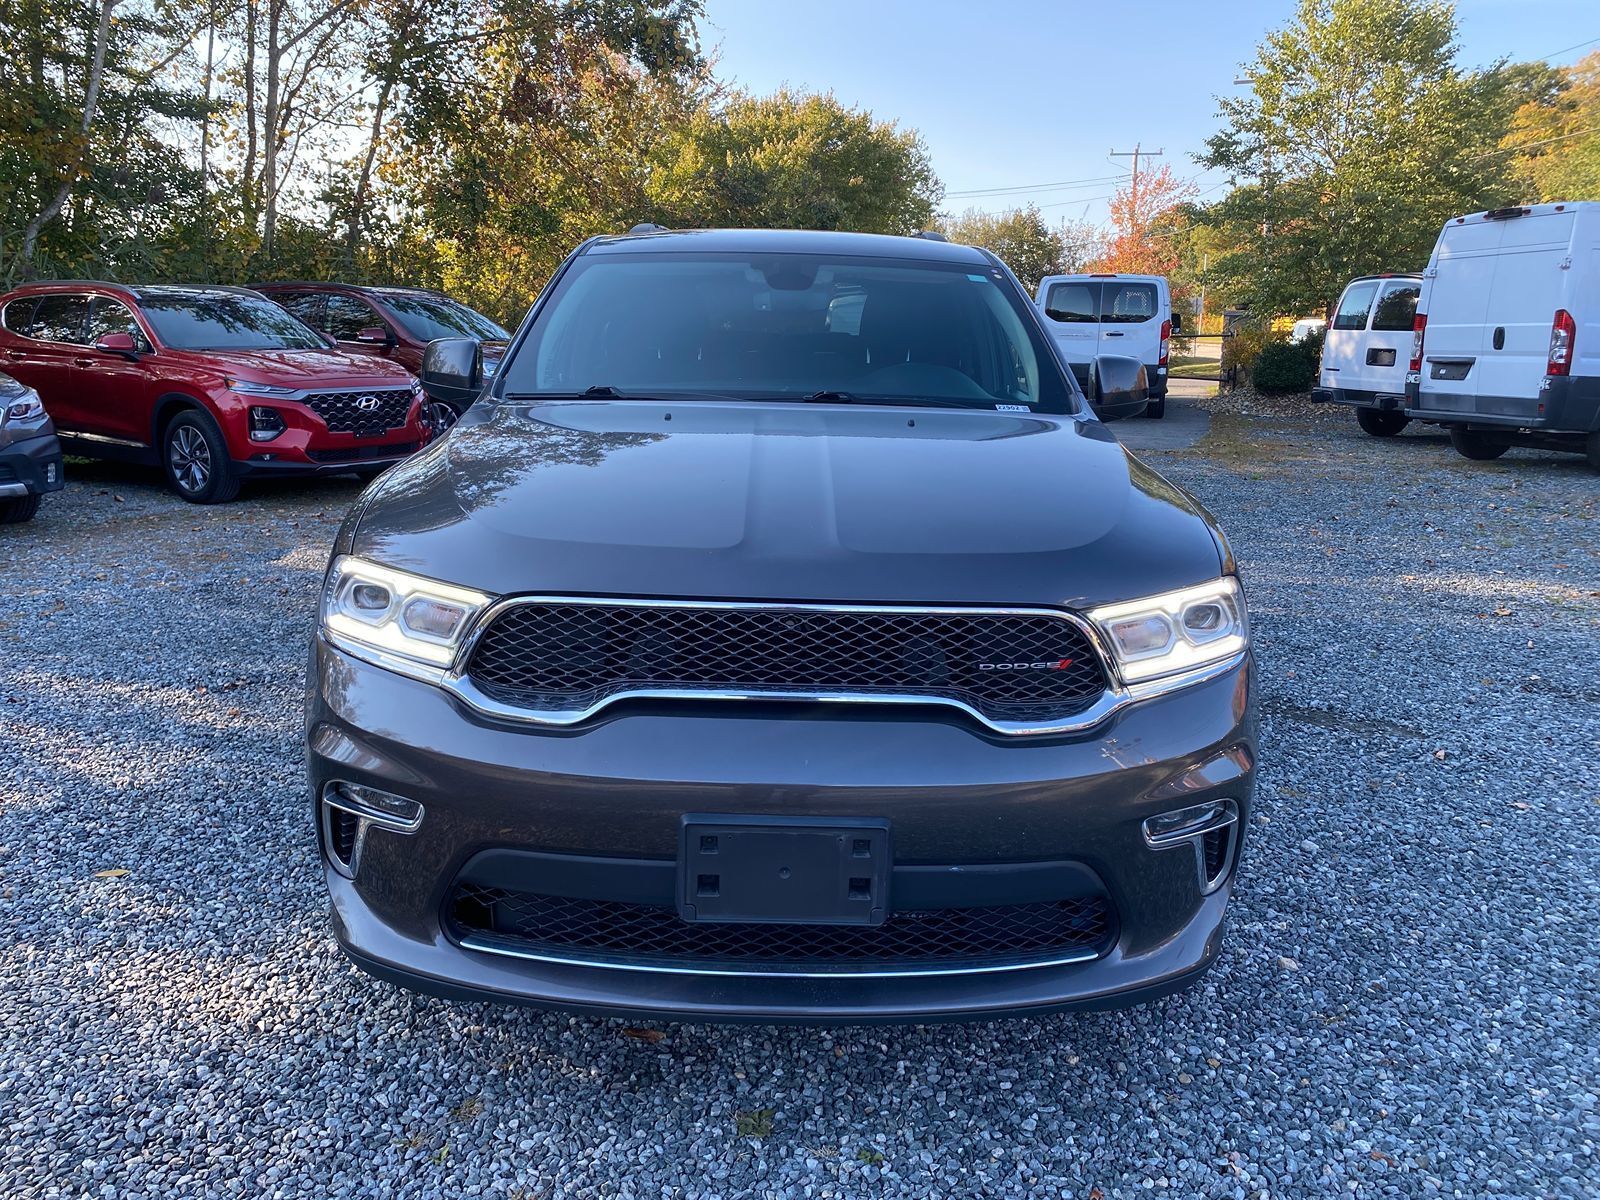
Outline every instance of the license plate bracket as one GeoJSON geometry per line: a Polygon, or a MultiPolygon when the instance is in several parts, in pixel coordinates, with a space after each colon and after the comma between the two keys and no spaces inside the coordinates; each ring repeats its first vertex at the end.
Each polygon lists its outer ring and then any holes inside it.
{"type": "Polygon", "coordinates": [[[887,820],[870,818],[803,819],[689,814],[682,820],[678,878],[679,914],[689,922],[879,925],[889,916],[890,828],[887,820]]]}

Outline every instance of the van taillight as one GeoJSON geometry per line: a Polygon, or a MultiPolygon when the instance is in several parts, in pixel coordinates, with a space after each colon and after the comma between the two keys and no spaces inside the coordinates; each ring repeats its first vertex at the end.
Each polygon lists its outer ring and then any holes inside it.
{"type": "Polygon", "coordinates": [[[1409,369],[1410,373],[1420,373],[1422,367],[1424,340],[1427,321],[1426,314],[1420,312],[1415,314],[1413,326],[1413,339],[1409,369]]]}
{"type": "Polygon", "coordinates": [[[1546,373],[1550,376],[1566,376],[1570,374],[1574,348],[1576,328],[1574,319],[1566,309],[1556,310],[1553,321],[1548,353],[1546,373]]]}
{"type": "Polygon", "coordinates": [[[1158,365],[1164,366],[1168,364],[1169,358],[1169,343],[1172,325],[1171,320],[1163,320],[1160,329],[1160,341],[1158,365]]]}

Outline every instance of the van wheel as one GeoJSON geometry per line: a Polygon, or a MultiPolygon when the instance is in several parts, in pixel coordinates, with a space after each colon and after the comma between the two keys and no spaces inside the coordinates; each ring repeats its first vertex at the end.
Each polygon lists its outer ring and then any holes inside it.
{"type": "Polygon", "coordinates": [[[1357,407],[1356,412],[1357,423],[1363,431],[1373,437],[1392,437],[1403,431],[1410,424],[1410,419],[1402,413],[1366,407],[1357,407]]]}
{"type": "Polygon", "coordinates": [[[1166,396],[1148,400],[1144,416],[1153,419],[1160,419],[1164,416],[1166,404],[1166,396]]]}
{"type": "Polygon", "coordinates": [[[0,524],[12,524],[26,522],[35,516],[41,504],[41,495],[36,493],[19,497],[0,500],[0,524]]]}
{"type": "Polygon", "coordinates": [[[1482,431],[1453,426],[1449,433],[1452,446],[1458,454],[1475,461],[1487,461],[1499,458],[1509,449],[1509,443],[1503,439],[1482,431]]]}
{"type": "Polygon", "coordinates": [[[161,442],[161,457],[171,488],[184,500],[198,504],[216,504],[233,500],[240,488],[240,478],[231,461],[222,435],[209,415],[195,410],[183,410],[163,430],[161,442]]]}

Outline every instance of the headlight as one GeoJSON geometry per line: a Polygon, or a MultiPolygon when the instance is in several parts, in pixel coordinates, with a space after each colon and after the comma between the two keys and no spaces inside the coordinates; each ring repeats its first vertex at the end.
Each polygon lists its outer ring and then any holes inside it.
{"type": "Polygon", "coordinates": [[[321,628],[330,639],[349,654],[402,673],[437,682],[454,660],[468,628],[493,597],[474,590],[432,580],[343,555],[333,565],[324,588],[321,613],[321,628]]]}
{"type": "Polygon", "coordinates": [[[20,395],[4,403],[0,408],[0,424],[38,419],[44,415],[44,409],[38,393],[30,388],[24,388],[20,395]]]}
{"type": "Polygon", "coordinates": [[[1205,584],[1144,599],[1099,607],[1086,614],[1100,631],[1111,650],[1123,682],[1132,684],[1190,672],[1233,658],[1249,646],[1249,631],[1243,594],[1237,580],[1230,576],[1205,584]]]}
{"type": "Polygon", "coordinates": [[[237,394],[248,395],[282,397],[295,397],[302,394],[300,390],[295,388],[237,379],[232,377],[224,377],[224,383],[227,388],[237,394]]]}

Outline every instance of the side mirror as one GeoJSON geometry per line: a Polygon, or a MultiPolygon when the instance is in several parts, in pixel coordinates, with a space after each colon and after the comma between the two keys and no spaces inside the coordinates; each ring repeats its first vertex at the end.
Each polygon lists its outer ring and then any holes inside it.
{"type": "Polygon", "coordinates": [[[431,398],[455,403],[462,409],[476,399],[484,385],[481,342],[471,338],[442,338],[429,342],[425,350],[419,376],[424,389],[431,398]]]}
{"type": "Polygon", "coordinates": [[[115,332],[104,335],[94,343],[94,347],[98,352],[124,357],[135,361],[138,356],[138,347],[132,335],[124,332],[115,332]]]}
{"type": "Polygon", "coordinates": [[[387,329],[381,326],[364,327],[357,332],[355,340],[364,344],[389,345],[394,343],[387,329]]]}
{"type": "Polygon", "coordinates": [[[1171,316],[1171,332],[1179,335],[1182,331],[1182,322],[1181,315],[1177,310],[1173,310],[1171,316]]]}
{"type": "Polygon", "coordinates": [[[1086,393],[1092,409],[1102,421],[1111,421],[1136,416],[1144,411],[1148,402],[1148,385],[1145,365],[1136,358],[1115,355],[1100,355],[1091,362],[1086,393]]]}

